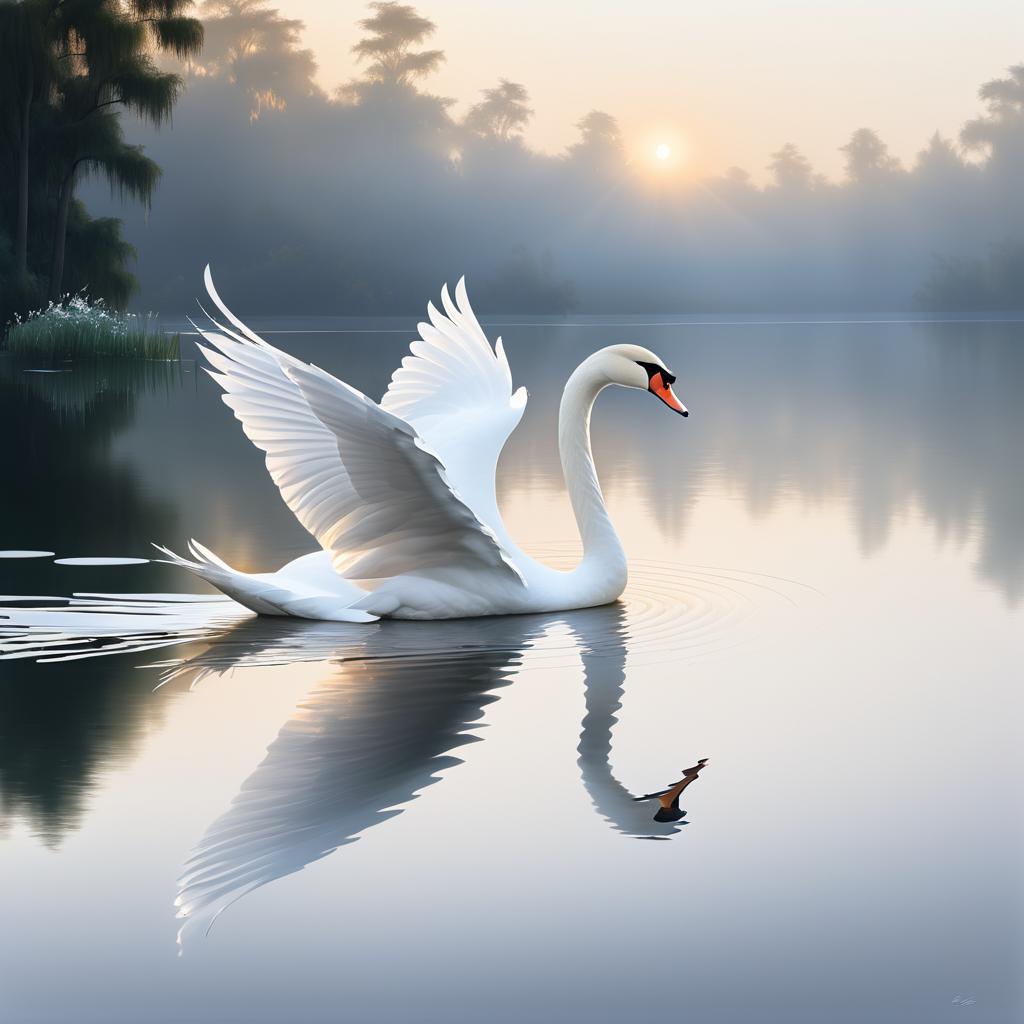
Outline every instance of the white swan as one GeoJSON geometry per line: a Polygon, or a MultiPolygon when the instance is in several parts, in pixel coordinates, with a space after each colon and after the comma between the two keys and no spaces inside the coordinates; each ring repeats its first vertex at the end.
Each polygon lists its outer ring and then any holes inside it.
{"type": "Polygon", "coordinates": [[[558,437],[563,470],[584,549],[582,561],[570,572],[555,571],[526,555],[509,537],[496,505],[495,474],[499,453],[524,412],[527,396],[522,387],[513,394],[510,370],[500,337],[492,350],[470,306],[463,279],[456,286],[455,302],[442,290],[443,315],[429,303],[428,316],[379,405],[323,370],[275,349],[234,316],[217,295],[208,266],[204,277],[208,293],[232,328],[211,319],[212,329],[198,329],[206,344],[199,346],[248,438],[266,453],[266,464],[286,503],[323,549],[292,561],[275,573],[240,573],[197,542],[189,542],[194,561],[159,548],[172,559],[257,613],[363,623],[381,618],[436,619],[566,610],[607,604],[620,597],[627,580],[627,559],[607,513],[593,462],[589,432],[590,411],[598,393],[611,384],[650,391],[678,414],[689,415],[670,387],[675,379],[657,356],[640,346],[615,344],[584,359],[566,383],[560,407],[558,437]]]}

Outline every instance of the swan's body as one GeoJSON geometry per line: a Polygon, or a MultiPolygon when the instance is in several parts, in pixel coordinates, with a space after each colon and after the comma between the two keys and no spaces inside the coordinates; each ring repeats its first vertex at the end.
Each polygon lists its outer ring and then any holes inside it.
{"type": "Polygon", "coordinates": [[[207,346],[200,347],[249,439],[266,453],[266,464],[287,505],[322,547],[270,574],[239,573],[197,542],[190,543],[194,560],[166,554],[256,613],[345,621],[371,621],[378,618],[435,619],[567,610],[611,603],[623,592],[627,578],[627,559],[606,511],[591,452],[588,421],[596,396],[610,384],[649,390],[682,415],[688,414],[670,389],[674,378],[652,352],[634,345],[615,345],[591,355],[572,374],[563,392],[559,420],[559,448],[568,490],[585,549],[580,565],[568,572],[557,571],[526,555],[510,538],[496,506],[495,473],[499,454],[526,407],[526,389],[513,392],[510,369],[500,339],[492,350],[470,307],[462,280],[456,288],[456,303],[442,291],[443,315],[429,304],[430,324],[425,323],[379,405],[326,372],[273,348],[236,318],[219,299],[207,267],[206,284],[211,297],[234,329],[217,324],[200,332],[207,346]]]}

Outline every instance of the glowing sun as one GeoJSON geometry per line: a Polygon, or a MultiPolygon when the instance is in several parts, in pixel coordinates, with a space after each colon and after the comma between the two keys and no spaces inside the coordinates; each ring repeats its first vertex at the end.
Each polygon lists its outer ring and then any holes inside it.
{"type": "Polygon", "coordinates": [[[661,143],[656,146],[655,151],[655,156],[658,161],[666,161],[671,155],[671,147],[665,143],[661,143]]]}

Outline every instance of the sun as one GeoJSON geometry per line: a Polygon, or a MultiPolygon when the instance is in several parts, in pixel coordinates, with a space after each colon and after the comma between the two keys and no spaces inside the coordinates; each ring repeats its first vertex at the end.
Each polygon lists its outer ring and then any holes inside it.
{"type": "Polygon", "coordinates": [[[681,183],[690,176],[693,151],[691,140],[671,123],[664,122],[649,126],[645,132],[637,138],[632,154],[637,171],[654,187],[674,186],[681,183]]]}

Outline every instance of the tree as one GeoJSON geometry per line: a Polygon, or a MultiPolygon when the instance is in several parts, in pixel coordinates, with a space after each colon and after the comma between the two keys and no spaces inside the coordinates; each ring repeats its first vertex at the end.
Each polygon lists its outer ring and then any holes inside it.
{"type": "Polygon", "coordinates": [[[364,81],[404,88],[411,86],[414,81],[432,73],[446,58],[441,50],[413,51],[412,47],[421,43],[432,35],[436,28],[435,24],[419,14],[412,6],[395,2],[379,0],[368,5],[374,14],[358,23],[370,35],[351,48],[358,60],[369,62],[364,73],[364,81]]]}
{"type": "Polygon", "coordinates": [[[58,68],[51,48],[47,43],[46,34],[50,14],[49,5],[41,0],[27,0],[19,3],[0,4],[0,97],[6,97],[3,106],[5,134],[16,157],[16,204],[14,249],[15,275],[23,283],[28,271],[28,248],[30,173],[30,151],[32,140],[32,110],[37,99],[45,96],[49,83],[58,68]]]}
{"type": "Polygon", "coordinates": [[[464,127],[479,136],[507,141],[519,135],[532,116],[533,110],[526,105],[529,98],[526,88],[520,84],[501,79],[497,87],[483,91],[484,99],[469,110],[463,122],[464,127]]]}
{"type": "Polygon", "coordinates": [[[1024,291],[1024,243],[1005,241],[992,246],[985,259],[955,258],[936,258],[931,274],[918,294],[918,303],[923,308],[931,310],[973,310],[1018,309],[1021,295],[1024,291]]]}
{"type": "MultiPolygon", "coordinates": [[[[166,50],[182,58],[199,51],[204,33],[200,22],[183,14],[192,0],[80,0],[72,5],[58,0],[26,0],[25,6],[33,27],[31,41],[37,50],[22,54],[22,65],[31,69],[36,84],[44,80],[48,89],[45,97],[32,88],[41,122],[35,134],[47,169],[45,180],[54,194],[50,296],[58,300],[62,292],[68,219],[77,183],[83,173],[99,169],[123,193],[147,200],[159,171],[137,148],[124,144],[117,111],[124,108],[157,125],[168,119],[183,82],[178,75],[158,71],[151,53],[166,50]]],[[[22,215],[19,192],[18,232],[22,215]]]]}
{"type": "Polygon", "coordinates": [[[570,157],[598,164],[606,164],[622,161],[623,147],[621,132],[616,118],[604,111],[592,110],[576,123],[581,135],[579,141],[572,145],[569,150],[570,157]]]}
{"type": "Polygon", "coordinates": [[[887,179],[900,171],[899,161],[889,154],[887,146],[873,129],[863,128],[853,132],[849,142],[839,149],[845,154],[847,179],[856,184],[873,184],[887,179]]]}
{"type": "Polygon", "coordinates": [[[161,173],[157,164],[144,155],[143,147],[126,145],[118,116],[109,110],[94,112],[92,116],[75,123],[64,125],[56,131],[50,154],[50,167],[57,199],[50,274],[50,298],[58,302],[63,294],[65,255],[69,218],[76,185],[89,173],[99,173],[106,177],[112,187],[123,198],[134,198],[148,207],[161,173]]]}
{"type": "Polygon", "coordinates": [[[1024,160],[1024,63],[1009,68],[1007,77],[990,81],[984,84],[978,94],[988,108],[985,115],[967,122],[961,133],[961,141],[967,149],[984,151],[1001,163],[1020,165],[1024,160]]]}
{"type": "Polygon", "coordinates": [[[962,171],[965,166],[954,144],[936,131],[930,138],[926,147],[918,153],[915,168],[916,172],[923,172],[931,174],[938,174],[962,171]]]}
{"type": "MultiPolygon", "coordinates": [[[[74,189],[74,172],[65,183],[61,174],[54,174],[54,160],[81,166],[72,150],[72,141],[85,142],[94,126],[105,147],[111,135],[96,115],[120,105],[157,121],[166,115],[175,97],[176,76],[161,75],[151,60],[150,50],[168,50],[180,56],[196,51],[202,42],[202,25],[181,13],[190,0],[23,0],[0,7],[0,74],[3,78],[3,127],[10,146],[16,152],[14,238],[15,274],[22,280],[28,275],[33,154],[48,173],[34,176],[57,188],[54,216],[54,267],[63,264],[64,231],[74,189]]],[[[59,294],[60,280],[51,280],[51,294],[59,294]]]]}
{"type": "Polygon", "coordinates": [[[102,296],[109,307],[120,308],[125,307],[138,284],[126,267],[136,255],[136,249],[122,237],[122,224],[120,219],[112,217],[90,218],[81,200],[72,201],[69,213],[67,239],[68,268],[65,274],[66,290],[73,293],[85,291],[94,296],[102,296]]]}
{"type": "Polygon", "coordinates": [[[577,301],[575,284],[570,279],[558,277],[550,251],[545,251],[539,260],[522,246],[517,246],[508,259],[501,263],[491,279],[482,281],[476,293],[477,309],[495,312],[519,312],[523,311],[565,314],[575,308],[577,301]]]}
{"type": "Polygon", "coordinates": [[[251,103],[250,120],[257,120],[265,110],[283,110],[294,100],[320,94],[314,79],[317,66],[311,50],[300,47],[301,21],[282,17],[279,11],[267,7],[265,0],[209,0],[201,9],[204,31],[203,60],[190,62],[188,69],[192,75],[221,75],[250,94],[251,103]]]}
{"type": "Polygon", "coordinates": [[[735,214],[739,214],[741,210],[749,209],[753,206],[762,206],[762,191],[756,187],[749,172],[740,166],[729,166],[721,175],[708,180],[708,194],[722,203],[735,214]]]}
{"type": "Polygon", "coordinates": [[[794,144],[786,143],[783,147],[772,155],[768,167],[772,175],[775,186],[780,189],[789,190],[807,190],[815,184],[815,176],[810,162],[794,144]]]}

